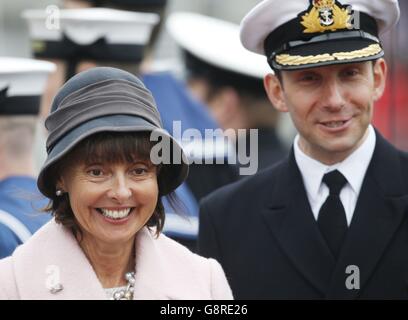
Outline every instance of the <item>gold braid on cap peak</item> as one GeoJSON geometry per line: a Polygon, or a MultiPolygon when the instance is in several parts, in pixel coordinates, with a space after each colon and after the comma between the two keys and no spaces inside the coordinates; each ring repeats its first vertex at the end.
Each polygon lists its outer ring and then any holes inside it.
{"type": "Polygon", "coordinates": [[[350,60],[358,58],[367,57],[375,55],[381,52],[383,50],[379,44],[373,44],[366,47],[366,48],[349,52],[341,52],[330,54],[326,53],[326,54],[304,56],[284,54],[277,55],[275,59],[277,63],[281,65],[292,66],[312,64],[331,61],[340,60],[350,60]]]}

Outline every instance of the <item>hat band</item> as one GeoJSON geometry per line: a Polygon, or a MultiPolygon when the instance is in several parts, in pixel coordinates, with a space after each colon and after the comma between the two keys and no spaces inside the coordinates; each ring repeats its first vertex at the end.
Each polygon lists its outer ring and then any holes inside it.
{"type": "Polygon", "coordinates": [[[158,128],[162,127],[160,116],[154,106],[154,101],[150,94],[147,90],[137,86],[131,82],[124,80],[113,79],[98,82],[89,86],[83,87],[67,96],[60,102],[56,109],[47,117],[45,125],[50,132],[46,143],[48,152],[52,149],[59,139],[78,126],[93,119],[109,115],[130,115],[143,118],[158,128]]]}
{"type": "Polygon", "coordinates": [[[8,87],[0,91],[0,115],[38,115],[40,103],[40,95],[34,96],[16,96],[8,97],[7,95],[8,87]]]}
{"type": "Polygon", "coordinates": [[[33,40],[31,44],[33,53],[36,58],[51,58],[78,61],[83,60],[106,61],[129,62],[138,63],[143,59],[144,53],[144,45],[134,44],[109,44],[104,37],[99,39],[92,43],[87,45],[80,45],[71,40],[68,36],[64,34],[62,40],[58,41],[53,41],[33,40]]]}
{"type": "Polygon", "coordinates": [[[268,35],[264,42],[265,53],[267,57],[271,58],[273,54],[278,54],[286,48],[286,50],[303,45],[307,45],[313,43],[346,39],[357,38],[365,40],[370,40],[379,43],[378,36],[378,28],[376,20],[363,12],[359,12],[355,11],[354,14],[359,16],[359,23],[353,27],[341,29],[334,31],[330,31],[311,33],[305,33],[299,17],[296,18],[282,25],[268,35]]]}

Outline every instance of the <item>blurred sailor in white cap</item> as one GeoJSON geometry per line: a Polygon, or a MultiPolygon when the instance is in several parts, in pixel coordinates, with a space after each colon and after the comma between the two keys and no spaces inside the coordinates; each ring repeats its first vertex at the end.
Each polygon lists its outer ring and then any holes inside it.
{"type": "Polygon", "coordinates": [[[262,169],[275,163],[283,158],[286,154],[286,150],[276,132],[278,113],[272,106],[266,95],[263,84],[263,78],[270,70],[264,58],[248,51],[243,47],[239,39],[239,26],[229,22],[199,14],[186,12],[173,14],[168,18],[167,25],[170,34],[183,50],[188,82],[193,93],[208,106],[214,118],[224,130],[228,129],[234,138],[247,140],[246,145],[247,150],[256,153],[257,168],[262,169]],[[257,148],[253,148],[248,129],[258,129],[258,140],[252,143],[258,144],[257,148]]]}
{"type": "MultiPolygon", "coordinates": [[[[25,10],[22,15],[27,20],[32,49],[32,53],[35,58],[47,60],[56,64],[57,68],[51,75],[47,84],[41,104],[40,113],[40,118],[44,121],[47,116],[55,94],[65,81],[77,73],[88,68],[96,66],[97,64],[129,69],[136,73],[144,56],[146,44],[149,40],[153,27],[159,22],[159,17],[153,13],[139,13],[105,8],[61,9],[57,7],[50,11],[34,9],[25,10]],[[122,30],[133,30],[127,32],[122,30]]],[[[38,167],[41,167],[46,157],[43,147],[39,147],[43,153],[37,157],[38,167]]]]}
{"type": "Polygon", "coordinates": [[[51,218],[47,215],[38,213],[46,205],[36,186],[36,173],[34,164],[33,145],[41,98],[49,74],[54,71],[55,67],[52,63],[20,58],[0,57],[0,258],[9,256],[17,246],[24,242],[39,228],[51,218]]]}
{"type": "MultiPolygon", "coordinates": [[[[42,114],[46,117],[54,91],[68,78],[77,72],[96,66],[109,66],[119,68],[141,76],[147,88],[153,93],[166,130],[173,133],[173,121],[180,121],[182,129],[196,128],[203,134],[206,129],[216,129],[217,125],[203,105],[194,100],[186,90],[184,84],[168,73],[147,73],[141,70],[149,59],[156,38],[167,1],[149,0],[123,1],[105,0],[107,1],[66,1],[66,6],[73,9],[58,9],[59,28],[53,29],[48,28],[46,12],[39,10],[27,10],[23,15],[28,21],[33,52],[36,57],[50,59],[58,64],[59,71],[54,76],[48,95],[48,102],[44,100],[42,114]]],[[[198,229],[198,197],[196,192],[187,185],[190,179],[176,191],[188,211],[189,219],[184,219],[174,214],[166,212],[165,232],[194,250],[198,229]]],[[[200,173],[197,180],[210,191],[235,180],[235,172],[226,174],[220,165],[215,178],[208,182],[208,172],[200,173]]]]}
{"type": "Polygon", "coordinates": [[[379,35],[397,24],[400,12],[397,0],[290,0],[266,0],[258,4],[242,21],[241,38],[243,45],[250,50],[265,56],[275,73],[266,75],[264,82],[269,99],[278,111],[289,113],[299,133],[295,139],[290,156],[274,167],[254,177],[217,191],[202,202],[200,221],[199,250],[201,254],[219,259],[229,279],[235,299],[340,299],[407,298],[406,281],[408,238],[408,156],[391,145],[371,125],[374,103],[382,96],[386,82],[387,68],[379,35]]]}

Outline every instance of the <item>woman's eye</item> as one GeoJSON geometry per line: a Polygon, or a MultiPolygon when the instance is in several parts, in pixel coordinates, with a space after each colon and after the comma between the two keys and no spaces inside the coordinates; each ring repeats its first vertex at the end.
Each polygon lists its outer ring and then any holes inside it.
{"type": "Polygon", "coordinates": [[[103,173],[101,169],[92,169],[87,172],[92,176],[97,177],[103,176],[102,175],[103,173]]]}
{"type": "Polygon", "coordinates": [[[136,175],[142,175],[148,172],[149,171],[145,168],[135,168],[134,170],[133,168],[133,173],[136,175]]]}

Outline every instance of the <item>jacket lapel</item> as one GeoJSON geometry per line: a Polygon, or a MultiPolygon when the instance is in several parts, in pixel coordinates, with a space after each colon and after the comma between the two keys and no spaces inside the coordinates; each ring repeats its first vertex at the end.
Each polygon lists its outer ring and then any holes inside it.
{"type": "MultiPolygon", "coordinates": [[[[147,228],[143,228],[139,233],[136,239],[136,267],[135,276],[134,299],[137,300],[158,300],[177,299],[177,292],[174,292],[175,288],[169,280],[173,278],[169,269],[170,265],[166,264],[164,257],[153,238],[153,236],[147,228]]],[[[182,292],[178,294],[182,297],[182,292]]]]}
{"type": "Polygon", "coordinates": [[[105,293],[91,265],[72,234],[69,230],[63,227],[52,220],[37,232],[33,236],[25,245],[18,248],[13,255],[17,287],[22,299],[35,300],[39,299],[50,300],[61,300],[106,299],[105,293]]]}
{"type": "Polygon", "coordinates": [[[271,201],[267,204],[263,214],[270,229],[280,245],[295,266],[313,286],[323,294],[327,292],[335,263],[334,259],[321,235],[316,222],[313,216],[306,193],[301,175],[295,160],[293,149],[288,159],[284,162],[277,178],[274,189],[270,190],[271,201]]]}
{"type": "MultiPolygon", "coordinates": [[[[187,255],[187,249],[174,247],[173,240],[167,239],[165,235],[160,235],[159,239],[155,239],[151,232],[147,228],[143,228],[138,234],[136,240],[136,265],[134,295],[134,299],[141,300],[186,300],[209,299],[211,295],[204,292],[200,282],[201,275],[194,274],[194,268],[185,267],[182,260],[178,260],[180,248],[187,255]]],[[[194,265],[194,260],[183,260],[189,261],[194,265]]],[[[189,251],[188,255],[192,254],[189,251]]]]}
{"type": "Polygon", "coordinates": [[[349,230],[336,267],[327,297],[335,299],[349,299],[356,298],[363,289],[378,263],[384,251],[402,222],[408,207],[408,196],[402,180],[400,159],[397,150],[377,134],[377,141],[375,151],[366,174],[349,230]],[[351,274],[346,274],[346,268],[353,265],[358,267],[360,272],[360,290],[351,290],[346,287],[346,278],[351,274]]]}

